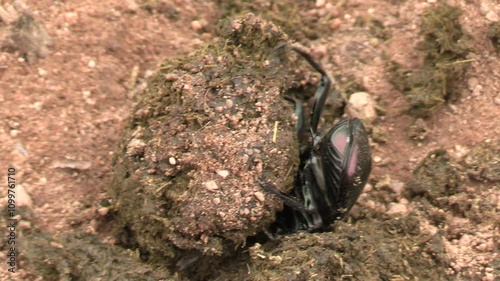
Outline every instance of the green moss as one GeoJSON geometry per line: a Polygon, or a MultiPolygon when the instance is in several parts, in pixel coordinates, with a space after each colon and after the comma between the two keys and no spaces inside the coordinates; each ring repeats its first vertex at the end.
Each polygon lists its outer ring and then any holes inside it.
{"type": "Polygon", "coordinates": [[[409,112],[419,117],[425,117],[437,107],[447,101],[458,98],[459,90],[457,86],[464,74],[469,62],[466,58],[468,52],[467,41],[467,36],[463,32],[459,20],[461,13],[459,9],[441,3],[436,6],[429,8],[422,14],[421,32],[424,42],[422,47],[424,59],[424,64],[422,68],[415,70],[411,70],[405,69],[396,63],[392,61],[389,66],[389,71],[393,74],[392,81],[398,89],[402,91],[407,98],[410,106],[409,112]]]}

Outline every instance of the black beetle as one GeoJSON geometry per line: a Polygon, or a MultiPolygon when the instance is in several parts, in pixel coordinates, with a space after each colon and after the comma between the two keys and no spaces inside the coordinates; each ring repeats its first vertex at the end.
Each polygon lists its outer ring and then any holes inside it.
{"type": "MultiPolygon", "coordinates": [[[[299,153],[300,161],[299,169],[294,182],[293,195],[282,193],[273,185],[261,177],[258,182],[266,190],[280,197],[284,202],[284,209],[276,214],[276,220],[265,233],[272,237],[293,233],[300,230],[315,232],[324,231],[329,229],[334,220],[344,217],[355,203],[367,182],[371,169],[371,154],[367,134],[363,125],[359,119],[344,119],[333,126],[327,133],[322,136],[317,132],[318,123],[330,88],[331,82],[323,67],[313,60],[310,54],[298,47],[291,48],[305,58],[321,75],[321,80],[313,98],[310,121],[310,128],[311,140],[307,141],[305,146],[301,148],[299,153]]],[[[297,126],[297,134],[303,137],[303,107],[301,101],[294,100],[298,117],[297,126]]]]}

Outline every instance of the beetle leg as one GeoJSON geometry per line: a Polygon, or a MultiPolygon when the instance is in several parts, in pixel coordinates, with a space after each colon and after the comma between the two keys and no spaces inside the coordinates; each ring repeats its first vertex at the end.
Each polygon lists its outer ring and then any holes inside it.
{"type": "Polygon", "coordinates": [[[259,178],[259,183],[263,189],[275,195],[281,199],[286,205],[295,210],[307,213],[313,213],[317,210],[308,208],[301,202],[296,198],[281,192],[272,184],[266,181],[262,178],[259,178]]]}
{"type": "Polygon", "coordinates": [[[319,140],[319,136],[317,132],[318,123],[330,88],[331,81],[323,67],[312,58],[311,55],[302,49],[297,47],[292,47],[292,49],[298,53],[306,59],[313,68],[321,74],[321,80],[314,96],[311,114],[311,124],[310,128],[313,139],[313,145],[319,140]]]}
{"type": "Polygon", "coordinates": [[[304,120],[303,107],[303,102],[298,99],[294,97],[285,96],[285,99],[295,104],[295,115],[297,116],[296,133],[298,137],[300,137],[303,127],[304,120]]]}

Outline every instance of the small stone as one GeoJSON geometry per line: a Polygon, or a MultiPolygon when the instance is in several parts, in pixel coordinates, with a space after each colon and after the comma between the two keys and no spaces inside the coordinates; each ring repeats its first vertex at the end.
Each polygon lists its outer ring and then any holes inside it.
{"type": "Polygon", "coordinates": [[[500,96],[496,97],[495,96],[494,102],[495,104],[500,106],[500,96]]]}
{"type": "Polygon", "coordinates": [[[166,74],[164,77],[166,82],[172,82],[177,80],[178,79],[178,75],[177,74],[169,73],[170,74],[166,74]]]}
{"type": "Polygon", "coordinates": [[[366,124],[371,124],[375,119],[377,117],[376,112],[376,103],[372,96],[368,93],[364,92],[358,92],[352,94],[349,99],[347,110],[352,117],[356,117],[362,120],[366,124]]]}
{"type": "Polygon", "coordinates": [[[491,22],[495,22],[499,21],[499,16],[495,13],[496,12],[492,10],[487,13],[485,17],[487,17],[485,18],[491,22]]]}
{"type": "Polygon", "coordinates": [[[199,32],[203,27],[199,20],[195,20],[191,22],[191,27],[194,31],[199,32]]]}
{"type": "Polygon", "coordinates": [[[369,183],[367,183],[364,188],[363,191],[365,193],[367,193],[373,190],[373,186],[369,183]]]}
{"type": "Polygon", "coordinates": [[[44,76],[48,73],[47,72],[46,70],[42,68],[38,68],[38,73],[40,76],[44,76]]]}
{"type": "Polygon", "coordinates": [[[146,144],[143,140],[137,139],[133,139],[128,143],[127,148],[127,152],[125,153],[129,156],[137,156],[142,155],[146,146],[146,144]]]}
{"type": "Polygon", "coordinates": [[[125,0],[125,4],[128,11],[134,12],[138,10],[139,9],[139,5],[133,0],[125,0]]]}
{"type": "Polygon", "coordinates": [[[387,214],[390,215],[399,214],[403,214],[407,212],[407,206],[403,204],[397,203],[389,203],[387,214]]]}
{"type": "Polygon", "coordinates": [[[221,202],[220,198],[215,198],[214,197],[213,202],[215,205],[219,205],[221,202]]]}
{"type": "Polygon", "coordinates": [[[226,213],[224,212],[219,212],[218,215],[222,218],[224,218],[226,215],[226,213]]]}
{"type": "Polygon", "coordinates": [[[401,194],[404,188],[404,182],[399,181],[395,180],[394,180],[389,184],[389,188],[395,193],[399,195],[401,194]]]}
{"type": "Polygon", "coordinates": [[[221,178],[225,179],[229,176],[230,172],[227,170],[217,170],[216,172],[221,178]]]}
{"type": "Polygon", "coordinates": [[[315,6],[316,8],[320,8],[324,6],[326,4],[326,0],[316,0],[315,6]]]}
{"type": "Polygon", "coordinates": [[[379,156],[374,156],[373,159],[374,162],[377,163],[381,162],[382,160],[383,159],[379,156]]]}
{"type": "Polygon", "coordinates": [[[475,89],[475,88],[479,83],[479,82],[478,78],[474,77],[473,77],[469,79],[468,78],[467,85],[468,83],[469,88],[471,91],[475,89]]]}
{"type": "Polygon", "coordinates": [[[90,68],[94,68],[96,65],[95,61],[94,60],[90,60],[88,63],[88,65],[90,68]]]}
{"type": "Polygon", "coordinates": [[[18,135],[19,131],[15,129],[11,130],[10,131],[10,136],[12,137],[16,137],[18,135]]]}
{"type": "Polygon", "coordinates": [[[226,107],[228,108],[232,108],[234,104],[234,103],[231,99],[227,99],[225,103],[226,103],[226,107]]]}
{"type": "Polygon", "coordinates": [[[219,189],[219,188],[215,181],[207,181],[209,182],[205,182],[205,185],[206,189],[212,192],[214,192],[219,189]]]}
{"type": "Polygon", "coordinates": [[[338,18],[336,18],[332,20],[330,24],[330,28],[331,30],[335,30],[339,28],[341,26],[342,22],[342,20],[338,18]]]}
{"type": "Polygon", "coordinates": [[[71,24],[75,24],[78,20],[78,14],[73,12],[68,12],[64,14],[64,18],[65,22],[71,25],[71,24]]]}
{"type": "Polygon", "coordinates": [[[17,184],[16,187],[16,206],[19,207],[25,206],[29,208],[31,208],[33,204],[33,202],[29,194],[28,193],[21,184],[17,184]]]}
{"type": "Polygon", "coordinates": [[[173,166],[174,165],[176,165],[176,159],[173,157],[169,157],[169,164],[173,166]]]}
{"type": "Polygon", "coordinates": [[[261,202],[264,202],[265,201],[265,197],[263,193],[261,192],[255,192],[254,195],[257,199],[258,200],[261,202]]]}
{"type": "Polygon", "coordinates": [[[32,225],[30,221],[22,220],[20,222],[19,220],[18,227],[21,229],[31,229],[32,225]]]}
{"type": "Polygon", "coordinates": [[[102,216],[106,216],[108,214],[109,210],[109,208],[107,207],[102,207],[98,209],[98,214],[102,216]]]}

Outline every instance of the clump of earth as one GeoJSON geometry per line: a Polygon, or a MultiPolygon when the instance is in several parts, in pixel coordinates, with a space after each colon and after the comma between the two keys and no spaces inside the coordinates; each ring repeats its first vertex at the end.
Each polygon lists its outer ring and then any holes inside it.
{"type": "Polygon", "coordinates": [[[265,178],[285,192],[291,187],[298,163],[293,105],[284,99],[284,94],[290,89],[297,86],[301,79],[296,69],[301,65],[289,49],[288,36],[272,23],[264,21],[250,13],[236,20],[222,22],[220,27],[221,37],[194,54],[163,64],[144,93],[134,112],[114,163],[115,175],[110,191],[116,217],[116,234],[123,245],[139,248],[143,256],[159,260],[176,258],[185,251],[193,251],[208,256],[221,256],[233,252],[234,247],[244,245],[246,237],[254,235],[273,221],[275,211],[280,209],[281,202],[263,191],[258,182],[259,177],[265,178]]]}

